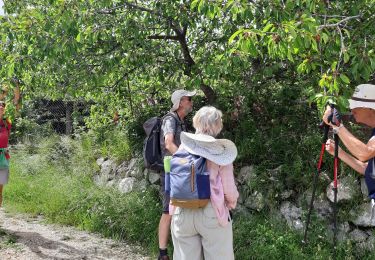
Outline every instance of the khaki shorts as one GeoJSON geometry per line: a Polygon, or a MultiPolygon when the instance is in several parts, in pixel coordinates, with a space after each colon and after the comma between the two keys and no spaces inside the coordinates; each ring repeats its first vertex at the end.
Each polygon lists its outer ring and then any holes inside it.
{"type": "Polygon", "coordinates": [[[163,214],[169,214],[169,212],[170,196],[169,192],[165,192],[165,174],[163,170],[161,173],[160,179],[161,183],[161,192],[163,196],[162,197],[162,204],[163,214]]]}
{"type": "Polygon", "coordinates": [[[2,184],[3,185],[8,183],[9,175],[9,169],[0,169],[0,184],[2,184]]]}

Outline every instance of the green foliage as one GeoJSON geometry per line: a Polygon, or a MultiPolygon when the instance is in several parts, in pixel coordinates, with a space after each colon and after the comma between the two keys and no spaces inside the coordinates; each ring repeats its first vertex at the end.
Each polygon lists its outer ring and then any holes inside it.
{"type": "Polygon", "coordinates": [[[154,190],[128,194],[122,194],[113,189],[97,187],[93,182],[92,177],[95,172],[92,145],[87,140],[75,141],[60,140],[58,147],[54,149],[53,146],[58,144],[56,136],[40,142],[41,146],[37,153],[30,155],[27,149],[18,150],[13,154],[11,167],[12,175],[12,180],[7,187],[6,195],[7,205],[14,210],[28,212],[34,214],[43,214],[49,221],[78,226],[84,229],[101,233],[107,236],[139,243],[147,247],[152,251],[155,247],[157,236],[157,229],[161,205],[158,198],[158,192],[154,190]],[[70,152],[69,163],[63,163],[67,158],[66,151],[74,147],[70,152]]]}
{"type": "MultiPolygon", "coordinates": [[[[303,234],[297,233],[289,228],[283,221],[275,217],[271,217],[258,214],[250,217],[238,216],[234,221],[233,229],[234,231],[234,247],[236,259],[334,259],[333,254],[333,247],[330,238],[326,236],[327,230],[324,223],[314,220],[308,234],[308,244],[302,244],[303,234]]],[[[349,241],[344,243],[339,243],[336,252],[336,259],[356,259],[360,258],[369,259],[375,255],[357,247],[349,241]]]]}
{"type": "MultiPolygon", "coordinates": [[[[257,179],[246,188],[250,191],[260,186],[264,190],[269,212],[278,204],[278,194],[285,189],[292,189],[300,194],[310,186],[320,149],[319,112],[328,101],[336,103],[342,110],[347,108],[347,100],[358,83],[373,82],[375,66],[373,13],[375,9],[374,1],[321,1],[315,0],[257,1],[237,0],[221,1],[195,0],[186,2],[176,1],[106,1],[75,1],[16,0],[4,2],[7,15],[0,17],[0,82],[12,89],[13,78],[19,79],[24,101],[39,98],[73,100],[86,99],[90,116],[84,119],[86,127],[92,130],[87,135],[77,131],[75,137],[80,145],[67,139],[55,137],[42,144],[39,135],[50,131],[48,127],[39,127],[33,117],[21,112],[22,118],[16,121],[16,139],[26,143],[31,159],[15,164],[25,176],[29,173],[40,176],[41,169],[52,176],[57,172],[92,174],[97,156],[113,157],[118,161],[127,159],[141,150],[144,135],[142,125],[147,118],[165,114],[170,107],[170,93],[177,88],[200,89],[199,96],[195,100],[195,109],[210,103],[224,112],[224,126],[223,137],[233,140],[238,147],[239,155],[235,165],[253,164],[257,169],[257,179]],[[118,123],[113,123],[115,114],[119,116],[118,123]]],[[[311,256],[320,251],[298,252],[296,244],[286,245],[284,241],[297,238],[292,235],[283,235],[273,226],[269,231],[265,225],[260,225],[256,234],[268,233],[265,243],[271,244],[272,237],[281,236],[276,247],[283,252],[290,250],[296,258],[311,256]]],[[[106,222],[99,217],[92,217],[98,212],[106,216],[121,214],[110,205],[104,211],[95,206],[78,223],[91,228],[93,221],[104,229],[106,222]]],[[[107,194],[104,198],[94,197],[103,204],[111,204],[117,196],[107,194]]],[[[64,203],[64,195],[55,202],[66,210],[72,202],[64,203]]],[[[26,195],[23,190],[16,190],[29,199],[43,194],[26,195]]],[[[270,245],[267,250],[281,257],[270,245]]],[[[245,247],[236,254],[243,257],[242,250],[249,250],[245,247]]],[[[85,191],[83,184],[73,183],[85,191]]],[[[18,185],[26,190],[28,183],[18,185]]],[[[114,230],[122,234],[116,223],[114,230]]],[[[9,115],[15,113],[10,105],[9,115]]],[[[322,255],[329,257],[324,249],[322,255]]],[[[78,191],[76,201],[81,198],[78,191]]]]}
{"type": "Polygon", "coordinates": [[[131,160],[132,152],[128,139],[129,140],[126,134],[122,131],[118,129],[116,129],[112,131],[107,131],[107,135],[105,139],[101,144],[100,142],[100,147],[101,151],[100,152],[103,156],[116,158],[117,161],[131,160]]]}
{"type": "MultiPolygon", "coordinates": [[[[5,204],[8,210],[14,210],[36,214],[42,214],[50,221],[70,225],[74,225],[87,230],[98,232],[109,237],[131,241],[143,245],[150,254],[156,254],[157,244],[157,230],[161,206],[158,191],[151,189],[144,192],[133,192],[129,194],[122,194],[114,189],[99,187],[94,184],[92,178],[94,172],[95,156],[95,142],[87,136],[73,140],[68,140],[52,137],[45,140],[40,140],[40,148],[31,154],[29,149],[19,149],[13,153],[11,166],[12,180],[7,187],[5,193],[5,204]],[[70,164],[56,162],[66,160],[66,153],[58,153],[62,149],[71,151],[70,164]],[[59,147],[54,150],[53,146],[59,147]]],[[[284,221],[278,218],[275,210],[270,204],[267,212],[253,213],[249,215],[235,214],[233,227],[235,255],[237,259],[332,259],[332,252],[331,236],[327,235],[326,223],[314,217],[311,223],[307,246],[301,244],[302,234],[288,228],[284,221]]],[[[375,256],[349,242],[344,244],[339,244],[337,251],[337,258],[350,259],[370,259],[375,256]]],[[[262,181],[262,176],[258,177],[253,185],[267,188],[262,181]]],[[[339,218],[343,215],[343,207],[340,207],[339,218]]],[[[274,191],[278,190],[277,185],[273,185],[274,191]]],[[[0,232],[0,248],[2,236],[0,232]]],[[[346,211],[351,207],[347,205],[346,211]]],[[[269,192],[274,195],[270,188],[269,192]]]]}

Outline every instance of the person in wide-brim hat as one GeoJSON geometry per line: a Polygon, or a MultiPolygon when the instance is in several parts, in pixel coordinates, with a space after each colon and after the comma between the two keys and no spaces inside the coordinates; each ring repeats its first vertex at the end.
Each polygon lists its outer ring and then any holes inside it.
{"type": "MultiPolygon", "coordinates": [[[[333,112],[330,106],[327,107],[323,117],[324,122],[332,126],[334,133],[338,134],[339,138],[346,147],[349,153],[339,148],[338,157],[344,162],[360,174],[365,176],[365,178],[370,198],[375,200],[375,166],[374,162],[375,152],[375,85],[369,84],[362,84],[357,86],[352,96],[349,100],[349,106],[356,122],[368,126],[372,128],[372,134],[370,140],[366,143],[364,143],[354,136],[344,125],[340,120],[336,120],[335,124],[328,121],[333,112]]],[[[329,139],[326,144],[326,150],[333,156],[335,144],[333,140],[329,139]]],[[[335,118],[340,118],[336,114],[335,118]]]]}
{"type": "Polygon", "coordinates": [[[186,150],[190,153],[201,156],[221,166],[224,166],[232,163],[235,159],[237,155],[237,149],[235,145],[232,141],[225,139],[216,139],[211,136],[203,134],[193,134],[185,132],[181,132],[181,142],[186,150]]]}
{"type": "Polygon", "coordinates": [[[218,139],[214,138],[221,132],[223,126],[222,121],[222,112],[214,107],[206,106],[200,109],[195,115],[193,119],[193,125],[196,131],[195,134],[181,132],[181,145],[178,150],[184,149],[190,153],[201,156],[207,159],[207,171],[209,172],[210,188],[210,202],[204,208],[192,209],[170,206],[170,214],[172,214],[172,219],[171,230],[174,247],[174,259],[234,259],[232,221],[228,210],[235,208],[239,194],[234,180],[233,167],[233,162],[237,155],[237,149],[235,145],[232,141],[225,139],[218,139]],[[193,220],[199,219],[198,223],[193,220]],[[207,244],[205,241],[211,241],[207,244]]]}

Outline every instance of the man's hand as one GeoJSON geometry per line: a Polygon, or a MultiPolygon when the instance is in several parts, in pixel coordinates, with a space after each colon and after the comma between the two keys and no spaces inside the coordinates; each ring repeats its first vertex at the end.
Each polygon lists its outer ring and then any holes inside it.
{"type": "MultiPolygon", "coordinates": [[[[335,146],[335,142],[331,139],[328,139],[325,146],[325,149],[329,154],[334,155],[335,146]]],[[[339,146],[339,153],[341,149],[339,146]]]]}
{"type": "Polygon", "coordinates": [[[341,116],[337,109],[333,108],[332,110],[331,106],[327,105],[326,110],[323,116],[323,120],[327,125],[334,126],[340,126],[341,124],[341,116]]]}

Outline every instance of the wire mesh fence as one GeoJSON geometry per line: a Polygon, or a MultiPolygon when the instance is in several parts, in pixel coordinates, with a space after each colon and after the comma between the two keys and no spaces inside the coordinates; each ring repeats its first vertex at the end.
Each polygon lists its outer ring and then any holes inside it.
{"type": "Polygon", "coordinates": [[[72,135],[77,131],[85,128],[85,118],[89,116],[91,103],[84,101],[50,100],[41,98],[26,102],[22,106],[20,113],[15,119],[15,123],[13,125],[12,134],[11,138],[15,141],[33,135],[44,136],[53,133],[61,135],[72,135]]]}

